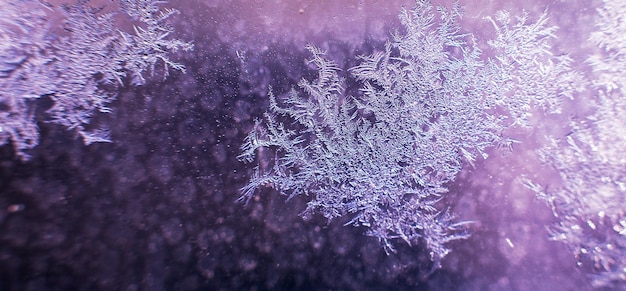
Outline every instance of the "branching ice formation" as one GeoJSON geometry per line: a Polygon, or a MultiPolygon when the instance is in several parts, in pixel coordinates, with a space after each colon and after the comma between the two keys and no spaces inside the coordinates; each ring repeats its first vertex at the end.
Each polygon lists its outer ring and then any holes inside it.
{"type": "Polygon", "coordinates": [[[368,235],[378,238],[386,250],[394,251],[392,240],[400,239],[409,244],[424,244],[428,249],[435,268],[449,251],[448,242],[467,237],[462,221],[456,221],[444,205],[448,186],[457,176],[466,162],[472,164],[478,157],[488,158],[487,149],[494,146],[510,147],[513,140],[503,137],[503,130],[514,125],[530,126],[527,119],[532,106],[544,107],[557,112],[561,97],[571,97],[580,76],[571,70],[569,57],[554,57],[550,51],[550,41],[556,28],[546,26],[546,14],[531,24],[526,13],[512,24],[507,12],[499,12],[495,19],[489,19],[495,26],[496,38],[488,43],[499,54],[494,58],[486,58],[478,47],[472,34],[462,32],[456,23],[462,10],[457,3],[450,10],[440,7],[434,9],[428,1],[417,1],[414,10],[403,10],[399,16],[405,31],[393,35],[383,51],[362,57],[361,64],[349,70],[360,82],[361,94],[357,96],[346,96],[338,65],[328,59],[323,51],[314,47],[308,48],[312,55],[311,61],[318,69],[318,78],[312,81],[304,80],[282,100],[270,92],[270,110],[257,122],[245,141],[240,159],[252,163],[260,149],[273,149],[276,155],[269,169],[257,166],[251,180],[242,190],[242,200],[249,200],[260,187],[270,186],[289,198],[303,194],[310,198],[303,216],[319,213],[329,220],[345,216],[352,218],[347,224],[366,227],[368,235]]]}

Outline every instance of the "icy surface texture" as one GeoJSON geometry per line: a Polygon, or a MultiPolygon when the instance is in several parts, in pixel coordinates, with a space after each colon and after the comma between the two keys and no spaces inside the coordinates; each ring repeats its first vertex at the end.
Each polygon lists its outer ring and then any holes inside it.
{"type": "Polygon", "coordinates": [[[126,79],[134,85],[145,84],[145,73],[154,71],[157,63],[163,63],[165,76],[169,68],[184,71],[184,66],[170,60],[168,55],[179,50],[191,50],[192,44],[170,37],[172,30],[166,23],[167,19],[179,11],[159,8],[159,1],[145,0],[124,0],[119,2],[119,6],[129,19],[137,24],[128,32],[115,28],[114,23],[121,13],[106,13],[89,5],[87,1],[78,1],[75,5],[58,7],[35,0],[3,1],[0,5],[0,87],[0,144],[12,143],[16,153],[25,159],[29,158],[25,150],[35,147],[39,141],[36,112],[42,97],[51,98],[52,104],[44,120],[54,122],[78,133],[86,145],[96,142],[111,141],[106,127],[89,125],[95,112],[107,113],[111,110],[108,106],[116,97],[116,88],[125,84],[126,79]],[[63,19],[61,27],[55,26],[52,19],[60,13],[63,19]]]}
{"type": "Polygon", "coordinates": [[[550,112],[558,112],[561,98],[572,96],[580,76],[571,70],[568,56],[554,57],[550,51],[550,41],[556,28],[546,25],[546,15],[541,15],[534,23],[525,15],[513,21],[506,12],[498,12],[495,19],[488,18],[495,29],[496,38],[488,43],[498,56],[490,58],[483,55],[472,34],[462,32],[456,21],[461,14],[459,5],[455,4],[450,10],[442,7],[435,8],[426,1],[419,1],[413,10],[405,10],[399,15],[405,31],[393,35],[386,45],[385,51],[362,57],[361,64],[349,70],[360,83],[360,95],[354,96],[346,95],[338,66],[315,47],[308,47],[313,55],[311,61],[318,70],[318,78],[312,81],[304,80],[282,100],[270,92],[270,110],[263,121],[258,121],[243,145],[241,159],[251,163],[259,151],[274,150],[275,157],[269,165],[261,161],[248,185],[243,188],[242,200],[249,200],[258,188],[268,185],[289,198],[305,194],[310,200],[302,216],[320,213],[329,220],[346,216],[350,218],[346,224],[365,227],[368,235],[378,238],[386,250],[394,251],[393,240],[400,239],[411,245],[425,243],[435,268],[449,251],[447,242],[467,237],[462,225],[467,222],[454,220],[446,208],[447,184],[455,179],[465,164],[472,165],[478,157],[487,158],[486,149],[496,146],[508,148],[514,141],[502,135],[503,129],[516,125],[529,126],[528,118],[532,106],[546,108],[550,112]]]}
{"type": "Polygon", "coordinates": [[[623,288],[626,277],[626,155],[624,151],[626,147],[626,37],[626,4],[622,1],[607,1],[598,10],[599,17],[596,23],[597,31],[592,34],[590,40],[601,49],[587,60],[593,71],[591,76],[593,84],[590,89],[595,98],[592,102],[595,112],[588,117],[573,119],[571,123],[571,133],[563,138],[550,138],[550,144],[541,150],[540,155],[542,160],[557,170],[561,177],[561,184],[545,187],[529,181],[526,186],[534,190],[551,208],[557,224],[550,227],[552,239],[563,242],[573,250],[581,266],[591,271],[594,285],[601,287],[615,287],[620,284],[623,288]]]}

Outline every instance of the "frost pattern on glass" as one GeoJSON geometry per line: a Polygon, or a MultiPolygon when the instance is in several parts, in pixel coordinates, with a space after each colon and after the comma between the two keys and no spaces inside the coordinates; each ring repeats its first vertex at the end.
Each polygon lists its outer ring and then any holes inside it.
{"type": "Polygon", "coordinates": [[[40,139],[35,119],[36,99],[46,96],[53,100],[53,105],[47,112],[52,121],[78,133],[86,144],[109,141],[108,129],[88,127],[95,112],[109,112],[108,104],[115,99],[116,88],[123,85],[126,78],[130,78],[135,86],[145,83],[144,75],[148,72],[154,72],[154,66],[159,62],[164,63],[166,74],[168,68],[184,71],[184,67],[168,58],[169,54],[177,51],[193,49],[191,44],[169,37],[172,30],[166,23],[167,18],[179,11],[170,9],[160,9],[157,5],[161,1],[143,0],[124,0],[119,3],[122,10],[139,24],[129,33],[114,28],[115,13],[101,13],[100,9],[92,8],[83,0],[69,6],[62,6],[60,10],[64,17],[63,32],[57,27],[52,27],[47,14],[56,12],[58,8],[34,0],[4,1],[0,4],[0,86],[0,145],[12,142],[17,155],[26,158],[25,150],[35,147],[40,139]]]}
{"type": "Polygon", "coordinates": [[[550,138],[550,144],[540,151],[540,158],[558,171],[562,180],[560,186],[548,188],[529,181],[526,186],[535,191],[551,208],[557,223],[549,228],[552,240],[561,241],[571,248],[582,266],[590,269],[593,284],[597,287],[617,288],[626,284],[626,155],[624,151],[626,147],[626,40],[626,3],[622,1],[607,1],[598,11],[597,31],[591,35],[591,39],[600,49],[598,53],[589,58],[588,62],[592,67],[593,89],[597,98],[593,101],[596,112],[587,118],[571,121],[571,134],[562,139],[550,138]]]}
{"type": "Polygon", "coordinates": [[[300,195],[309,197],[304,217],[319,213],[329,220],[345,216],[351,217],[347,224],[366,227],[368,235],[378,238],[386,251],[394,251],[393,241],[399,239],[411,245],[425,243],[436,269],[448,251],[447,242],[468,237],[462,226],[467,222],[455,220],[445,207],[446,185],[455,179],[465,163],[472,164],[478,157],[487,158],[487,149],[494,146],[510,147],[513,140],[503,137],[502,130],[513,125],[526,125],[531,105],[558,109],[558,98],[573,96],[574,84],[580,77],[570,69],[568,57],[553,57],[550,52],[549,41],[555,28],[546,27],[546,16],[542,15],[537,22],[530,23],[525,15],[512,25],[507,13],[501,11],[493,21],[497,38],[488,43],[500,54],[495,58],[484,57],[472,34],[461,33],[457,23],[461,8],[456,4],[449,10],[440,6],[435,9],[426,1],[418,1],[414,10],[403,10],[400,15],[405,32],[393,35],[384,51],[362,57],[361,64],[349,70],[361,84],[360,96],[346,96],[339,67],[318,48],[308,47],[313,56],[310,61],[318,68],[318,78],[312,81],[304,80],[282,100],[269,91],[270,109],[263,120],[258,120],[245,141],[240,159],[253,163],[257,154],[272,148],[275,157],[268,167],[260,160],[250,181],[242,190],[241,200],[248,201],[260,187],[270,186],[289,198],[300,195]],[[525,81],[527,75],[552,80],[555,84],[525,81]],[[532,59],[532,66],[522,63],[532,59]]]}

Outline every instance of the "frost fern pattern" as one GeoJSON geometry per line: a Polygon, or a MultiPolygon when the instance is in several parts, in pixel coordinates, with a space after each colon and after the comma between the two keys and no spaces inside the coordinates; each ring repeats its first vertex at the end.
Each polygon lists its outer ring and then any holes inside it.
{"type": "Polygon", "coordinates": [[[156,63],[163,62],[166,73],[168,68],[184,71],[184,66],[170,60],[168,55],[179,50],[191,50],[192,44],[168,37],[172,30],[165,21],[179,11],[171,9],[160,9],[156,0],[123,0],[118,3],[122,11],[139,24],[131,34],[113,27],[115,13],[102,13],[82,0],[73,5],[58,8],[32,0],[3,2],[0,6],[0,29],[3,40],[0,46],[0,85],[4,89],[0,93],[0,145],[11,142],[17,155],[25,159],[29,157],[24,151],[37,146],[39,138],[35,114],[38,99],[47,95],[54,103],[47,113],[52,121],[78,133],[86,144],[109,141],[108,130],[90,124],[95,112],[109,112],[108,104],[115,99],[115,93],[118,87],[123,85],[125,79],[130,78],[135,85],[143,85],[145,73],[153,72],[156,63]],[[59,28],[52,27],[47,18],[57,10],[64,15],[64,33],[55,34],[59,28]]]}
{"type": "Polygon", "coordinates": [[[593,286],[615,289],[625,288],[626,284],[626,161],[624,153],[626,145],[626,44],[623,37],[626,33],[626,2],[606,0],[598,11],[599,17],[596,25],[598,30],[591,35],[591,41],[600,48],[600,52],[587,59],[592,68],[591,79],[593,80],[591,90],[594,98],[590,104],[596,109],[592,116],[571,120],[571,133],[562,138],[549,137],[549,143],[539,153],[542,160],[557,170],[561,178],[561,184],[545,187],[531,181],[526,181],[526,186],[535,192],[552,210],[556,223],[549,228],[553,240],[562,242],[571,249],[583,268],[590,272],[593,286]]]}
{"type": "Polygon", "coordinates": [[[435,11],[427,1],[418,1],[415,9],[399,14],[406,31],[396,35],[387,43],[385,51],[362,57],[361,64],[349,70],[361,84],[360,96],[346,96],[339,67],[318,48],[308,47],[313,56],[310,61],[318,68],[318,78],[312,81],[303,80],[284,98],[278,98],[270,91],[270,110],[262,121],[257,121],[242,147],[241,160],[253,162],[258,152],[274,149],[276,157],[269,167],[257,166],[250,181],[242,190],[242,200],[249,200],[260,187],[270,186],[289,198],[303,194],[310,198],[303,216],[319,213],[329,220],[347,215],[350,225],[366,227],[368,235],[379,239],[386,250],[394,251],[393,240],[401,240],[411,245],[424,244],[428,249],[435,268],[449,251],[447,242],[468,237],[463,227],[466,222],[455,220],[445,207],[446,186],[456,178],[465,163],[471,164],[478,158],[488,158],[487,149],[494,146],[509,147],[513,141],[503,136],[503,130],[517,122],[508,121],[511,116],[516,121],[529,114],[529,106],[542,100],[536,96],[568,96],[570,87],[551,86],[538,91],[530,101],[532,87],[521,84],[523,75],[549,72],[554,79],[565,79],[574,77],[567,62],[555,58],[543,46],[552,28],[546,28],[543,19],[529,25],[523,17],[511,28],[505,14],[494,21],[499,42],[493,42],[494,50],[503,47],[506,55],[521,37],[526,41],[528,53],[533,54],[541,66],[519,66],[512,56],[483,61],[473,35],[461,33],[457,23],[461,8],[456,3],[451,10],[439,8],[435,11]],[[499,115],[498,111],[507,111],[509,115],[499,115]],[[528,106],[507,106],[522,103],[528,106]]]}

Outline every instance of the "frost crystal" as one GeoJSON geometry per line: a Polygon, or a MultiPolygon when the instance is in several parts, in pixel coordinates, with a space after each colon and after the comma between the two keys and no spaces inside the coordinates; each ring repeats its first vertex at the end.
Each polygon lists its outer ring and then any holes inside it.
{"type": "Polygon", "coordinates": [[[64,31],[50,25],[48,14],[57,11],[53,6],[34,0],[0,2],[0,74],[0,146],[11,141],[17,154],[24,158],[28,157],[24,151],[37,146],[39,138],[35,115],[38,98],[45,96],[53,100],[53,106],[47,111],[52,121],[80,134],[85,144],[96,142],[109,141],[108,130],[98,128],[92,129],[88,127],[95,112],[109,112],[108,104],[115,98],[115,88],[122,85],[128,75],[136,85],[145,83],[144,74],[148,71],[153,71],[156,62],[164,62],[166,71],[170,67],[184,72],[183,65],[170,61],[167,55],[180,49],[187,50],[192,48],[191,44],[167,37],[173,30],[166,25],[165,20],[178,11],[169,9],[161,11],[157,5],[161,1],[143,0],[125,0],[120,3],[122,10],[142,24],[134,28],[134,33],[127,33],[114,28],[114,13],[104,13],[87,5],[87,1],[81,0],[70,6],[63,6],[61,10],[64,16],[64,31]]]}
{"type": "Polygon", "coordinates": [[[270,92],[270,110],[263,121],[257,121],[242,147],[241,160],[252,163],[258,150],[268,148],[275,150],[276,157],[270,167],[257,167],[250,181],[242,190],[242,200],[249,200],[258,188],[268,185],[289,197],[304,195],[311,197],[303,216],[320,213],[329,220],[345,216],[352,218],[347,224],[366,227],[368,235],[378,238],[386,250],[394,250],[392,240],[400,239],[409,244],[424,243],[429,250],[435,268],[448,252],[447,242],[467,237],[462,222],[456,222],[445,207],[446,186],[455,179],[465,163],[472,164],[478,157],[487,158],[487,149],[494,146],[510,146],[512,140],[503,137],[502,130],[513,124],[526,125],[531,105],[558,107],[558,102],[553,99],[572,95],[567,80],[578,78],[570,69],[568,59],[550,55],[548,39],[555,28],[547,27],[545,14],[535,23],[528,23],[526,15],[511,27],[507,13],[501,12],[493,21],[497,36],[490,44],[500,55],[485,62],[472,34],[461,34],[456,20],[461,15],[458,3],[450,10],[440,7],[435,12],[427,1],[417,1],[415,9],[399,14],[405,32],[394,35],[384,51],[362,57],[361,64],[349,70],[361,82],[360,96],[346,96],[337,64],[325,58],[325,53],[314,47],[308,47],[313,56],[311,60],[318,68],[318,78],[312,81],[302,80],[299,84],[300,90],[292,90],[282,102],[270,92]],[[524,80],[527,75],[566,85],[535,83],[524,80]]]}
{"type": "Polygon", "coordinates": [[[626,156],[623,151],[626,147],[626,43],[624,39],[626,32],[626,4],[622,1],[607,1],[599,10],[598,31],[592,34],[591,40],[601,48],[601,52],[588,59],[593,71],[592,77],[596,96],[594,103],[596,110],[594,114],[584,119],[571,121],[572,133],[562,139],[550,138],[550,144],[541,150],[540,155],[543,161],[550,165],[560,173],[562,181],[561,187],[546,188],[528,181],[527,186],[538,194],[550,207],[557,221],[556,225],[550,227],[553,239],[564,243],[571,248],[584,267],[591,268],[593,283],[596,287],[624,287],[626,280],[626,156]]]}

